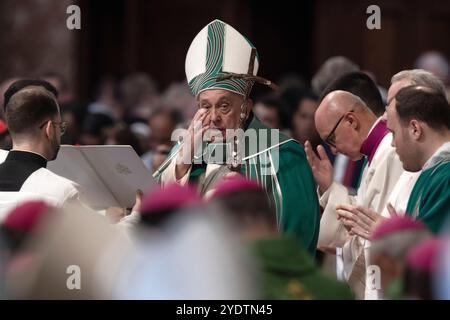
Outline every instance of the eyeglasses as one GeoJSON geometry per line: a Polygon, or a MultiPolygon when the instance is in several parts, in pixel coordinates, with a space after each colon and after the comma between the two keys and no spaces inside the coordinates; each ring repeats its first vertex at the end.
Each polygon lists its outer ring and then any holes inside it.
{"type": "MultiPolygon", "coordinates": [[[[67,122],[63,121],[61,122],[49,121],[53,124],[51,125],[55,125],[59,127],[61,135],[64,135],[67,129],[67,122]]],[[[41,129],[46,125],[48,121],[47,121],[38,127],[41,129]]]]}
{"type": "Polygon", "coordinates": [[[336,124],[333,128],[329,134],[324,140],[327,144],[335,148],[336,148],[335,141],[335,132],[337,128],[346,115],[350,112],[354,112],[354,110],[351,110],[340,117],[336,124]]]}

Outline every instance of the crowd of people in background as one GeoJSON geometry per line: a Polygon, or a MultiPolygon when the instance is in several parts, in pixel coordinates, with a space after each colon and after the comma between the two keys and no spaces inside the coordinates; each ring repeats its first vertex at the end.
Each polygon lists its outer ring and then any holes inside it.
{"type": "MultiPolygon", "coordinates": [[[[241,177],[235,176],[223,180],[208,199],[201,199],[192,187],[173,184],[152,190],[139,199],[135,211],[140,215],[136,227],[129,228],[127,218],[107,222],[85,208],[71,207],[58,208],[37,200],[25,202],[5,216],[0,225],[0,298],[201,299],[340,299],[369,298],[367,287],[370,281],[382,293],[376,298],[393,299],[450,299],[450,243],[445,237],[450,235],[450,222],[431,229],[426,217],[422,220],[392,212],[372,226],[365,239],[371,242],[370,248],[362,242],[356,245],[363,233],[353,229],[356,223],[368,225],[369,218],[361,218],[345,228],[354,238],[337,241],[338,230],[329,231],[334,236],[320,235],[317,254],[312,255],[289,235],[275,236],[279,232],[273,209],[260,185],[241,177]],[[67,267],[76,264],[81,270],[81,290],[69,290],[67,267]],[[358,274],[357,265],[365,258],[365,268],[375,265],[372,279],[358,274]],[[354,254],[356,249],[365,251],[367,257],[353,256],[348,274],[345,247],[354,254]]],[[[75,145],[131,145],[150,172],[155,172],[167,158],[175,144],[172,134],[175,129],[188,127],[198,108],[198,102],[192,94],[186,81],[175,82],[161,91],[156,79],[143,72],[132,73],[121,79],[105,76],[98,82],[93,101],[80,101],[67,79],[56,71],[34,76],[48,82],[55,88],[62,121],[68,123],[60,143],[75,145]]],[[[377,83],[374,74],[376,70],[365,71],[344,56],[329,58],[309,81],[300,75],[288,75],[278,80],[279,90],[252,95],[254,115],[268,127],[277,129],[306,147],[310,163],[312,154],[323,160],[322,152],[331,160],[333,181],[347,187],[348,197],[357,197],[364,168],[369,165],[365,159],[352,159],[351,151],[345,155],[324,140],[320,125],[321,117],[334,106],[358,104],[360,98],[367,107],[367,131],[372,129],[395,97],[388,93],[391,89],[376,85],[381,100],[372,97],[367,82],[377,83]],[[336,95],[336,90],[353,94],[336,95]]],[[[411,69],[430,71],[444,86],[448,97],[450,82],[450,66],[445,57],[437,52],[425,52],[411,69]]],[[[321,230],[330,228],[328,207],[338,205],[326,191],[333,187],[327,186],[318,196],[322,215],[321,230]]],[[[0,113],[0,148],[8,151],[13,147],[5,115],[0,113]]],[[[5,79],[0,85],[0,100],[11,85],[23,76],[17,74],[17,78],[5,79]]],[[[391,193],[401,174],[399,173],[386,192],[391,193]]],[[[355,219],[342,213],[338,220],[347,221],[355,219]]],[[[394,170],[396,165],[388,161],[384,166],[394,170]]],[[[389,210],[379,203],[378,213],[389,210]]],[[[320,190],[321,185],[313,168],[313,175],[320,190]]],[[[386,176],[394,177],[397,173],[386,172],[386,176]]],[[[7,101],[0,101],[3,112],[7,101]]],[[[405,104],[413,98],[404,97],[405,104]]],[[[343,211],[357,210],[343,207],[343,211]]],[[[425,85],[412,81],[412,85],[425,85]]]]}

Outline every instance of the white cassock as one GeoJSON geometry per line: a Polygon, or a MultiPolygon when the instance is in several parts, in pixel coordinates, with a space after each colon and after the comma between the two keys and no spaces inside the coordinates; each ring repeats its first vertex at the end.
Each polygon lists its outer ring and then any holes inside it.
{"type": "MultiPolygon", "coordinates": [[[[3,221],[7,214],[15,207],[23,202],[33,200],[41,200],[57,208],[62,208],[68,205],[71,205],[83,208],[90,212],[95,212],[103,216],[106,214],[106,210],[94,210],[88,206],[84,198],[81,186],[70,180],[54,173],[43,166],[30,174],[21,185],[19,191],[0,191],[0,222],[3,221]]],[[[134,232],[134,228],[139,222],[140,217],[138,212],[134,211],[131,214],[122,219],[119,223],[115,224],[115,228],[129,237],[134,232]]],[[[10,152],[0,149],[0,164],[4,163],[9,153],[10,152]]],[[[0,181],[4,176],[8,173],[4,173],[4,175],[0,177],[0,181]]],[[[22,165],[18,169],[22,171],[22,165]]]]}
{"type": "MultiPolygon", "coordinates": [[[[420,175],[421,171],[413,172],[403,171],[389,197],[387,203],[392,205],[395,210],[397,214],[402,216],[405,214],[408,203],[409,198],[413,188],[417,180],[420,175]]],[[[369,279],[366,282],[365,298],[374,300],[375,299],[383,299],[383,295],[381,289],[378,285],[379,285],[379,281],[372,283],[369,279]]],[[[365,254],[366,265],[370,264],[369,251],[370,253],[370,241],[366,241],[364,250],[365,254]]],[[[387,218],[391,217],[387,207],[387,205],[381,213],[382,216],[387,218]]]]}
{"type": "MultiPolygon", "coordinates": [[[[390,195],[387,203],[390,203],[396,211],[398,215],[403,215],[405,214],[409,198],[413,188],[417,180],[421,173],[421,171],[416,172],[412,172],[404,171],[399,178],[395,186],[390,195]]],[[[381,213],[383,217],[389,218],[390,216],[387,205],[381,213]]]]}
{"type": "Polygon", "coordinates": [[[42,200],[56,207],[61,208],[70,203],[79,203],[81,206],[83,203],[80,199],[80,194],[75,183],[57,175],[45,168],[41,168],[28,177],[19,192],[0,192],[0,222],[5,218],[6,214],[19,204],[25,201],[36,200],[42,200]]]}
{"type": "MultiPolygon", "coordinates": [[[[335,182],[330,187],[319,199],[321,205],[324,209],[320,225],[319,246],[329,246],[342,248],[342,256],[343,274],[358,299],[368,298],[377,299],[376,290],[370,290],[370,286],[365,293],[368,258],[365,253],[370,243],[359,236],[350,236],[341,221],[337,220],[336,206],[342,204],[362,205],[380,213],[385,209],[389,198],[400,176],[404,171],[395,150],[391,145],[392,139],[392,134],[388,132],[373,151],[371,160],[362,173],[361,183],[356,196],[350,195],[346,187],[335,182]]],[[[373,133],[374,129],[380,125],[379,119],[370,130],[368,137],[373,133]]],[[[341,258],[337,254],[337,259],[341,258]]]]}
{"type": "MultiPolygon", "coordinates": [[[[22,185],[19,191],[0,191],[0,221],[3,221],[8,212],[22,202],[32,200],[42,200],[56,207],[62,207],[69,203],[77,203],[82,204],[80,197],[81,194],[79,186],[75,183],[54,173],[44,167],[38,169],[28,176],[22,185]]],[[[0,163],[4,162],[9,152],[1,149],[0,154],[0,163]]]]}

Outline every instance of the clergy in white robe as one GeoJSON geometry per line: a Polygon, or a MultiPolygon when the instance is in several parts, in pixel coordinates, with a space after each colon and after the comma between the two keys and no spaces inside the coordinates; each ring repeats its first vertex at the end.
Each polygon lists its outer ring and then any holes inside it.
{"type": "MultiPolygon", "coordinates": [[[[401,215],[405,214],[411,193],[421,173],[420,171],[414,172],[403,171],[399,179],[388,196],[387,204],[382,211],[374,211],[366,207],[364,211],[353,206],[353,209],[370,217],[371,221],[376,221],[380,219],[380,212],[382,217],[390,217],[389,210],[396,212],[396,214],[401,215]]],[[[429,87],[445,96],[444,86],[440,80],[430,73],[419,69],[413,70],[404,70],[394,75],[391,80],[391,85],[388,94],[388,106],[393,100],[400,89],[412,85],[420,85],[429,87]]],[[[366,298],[376,299],[378,291],[372,282],[367,285],[372,287],[366,290],[366,298]]],[[[371,227],[368,228],[367,223],[362,223],[366,225],[360,228],[367,233],[360,232],[356,233],[367,240],[371,231],[371,227]]],[[[366,265],[369,265],[368,248],[370,245],[370,241],[365,241],[366,265]]],[[[347,259],[351,261],[352,255],[347,255],[347,259]]],[[[386,120],[386,112],[382,117],[386,120]]],[[[376,224],[372,222],[372,227],[376,224]]]]}
{"type": "Polygon", "coordinates": [[[391,145],[392,135],[387,131],[385,121],[375,116],[358,97],[350,93],[341,91],[334,91],[326,96],[316,113],[316,125],[319,133],[325,142],[329,143],[333,151],[344,153],[353,160],[358,160],[363,156],[367,157],[368,162],[362,173],[361,183],[355,196],[348,193],[347,187],[332,181],[331,172],[331,164],[320,146],[318,150],[319,156],[317,158],[307,143],[307,154],[319,187],[320,203],[324,210],[322,216],[319,237],[319,246],[342,247],[343,271],[345,277],[355,294],[357,298],[365,298],[366,264],[364,250],[366,243],[365,239],[354,235],[350,235],[343,223],[338,217],[336,206],[343,204],[356,204],[368,207],[378,212],[382,211],[385,207],[389,196],[403,170],[395,150],[391,145]],[[329,171],[329,180],[328,185],[321,189],[324,185],[321,174],[324,168],[329,171]]]}
{"type": "Polygon", "coordinates": [[[34,199],[43,200],[54,206],[59,207],[70,201],[78,201],[80,195],[78,186],[74,183],[53,173],[46,169],[47,162],[56,158],[61,140],[61,135],[65,132],[66,124],[62,122],[59,108],[55,94],[56,90],[48,82],[37,80],[18,80],[11,85],[5,93],[5,117],[12,140],[13,148],[6,156],[5,160],[0,165],[0,219],[13,207],[23,201],[34,199]]]}
{"type": "Polygon", "coordinates": [[[411,193],[406,210],[406,214],[424,222],[433,233],[439,233],[450,216],[450,106],[445,95],[435,89],[422,86],[410,86],[400,90],[388,108],[387,115],[389,126],[394,135],[394,144],[405,169],[414,172],[422,170],[411,193]]]}
{"type": "Polygon", "coordinates": [[[9,153],[3,149],[0,153],[0,221],[14,207],[20,203],[29,200],[42,200],[55,207],[63,207],[67,205],[73,205],[83,207],[88,207],[82,197],[81,189],[79,185],[46,169],[47,162],[56,159],[60,147],[61,137],[66,129],[66,123],[62,121],[59,106],[56,99],[57,91],[50,83],[42,80],[35,80],[23,79],[12,83],[5,93],[5,117],[12,140],[13,148],[9,153]]]}
{"type": "Polygon", "coordinates": [[[71,181],[55,174],[46,168],[47,160],[42,156],[36,153],[24,151],[13,150],[9,152],[4,162],[0,166],[0,222],[8,212],[22,202],[27,200],[38,199],[43,200],[56,207],[62,207],[69,203],[75,203],[80,201],[80,197],[79,186],[71,181]]]}

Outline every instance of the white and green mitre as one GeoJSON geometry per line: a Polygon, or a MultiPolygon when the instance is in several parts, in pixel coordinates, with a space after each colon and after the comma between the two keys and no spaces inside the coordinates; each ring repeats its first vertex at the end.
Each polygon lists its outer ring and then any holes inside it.
{"type": "Polygon", "coordinates": [[[186,58],[185,67],[187,79],[191,91],[196,98],[203,91],[210,89],[222,89],[237,93],[245,96],[249,94],[252,87],[255,81],[263,82],[268,80],[256,77],[259,65],[259,60],[256,49],[250,41],[229,25],[219,20],[214,20],[202,29],[196,36],[189,47],[186,58]]]}

